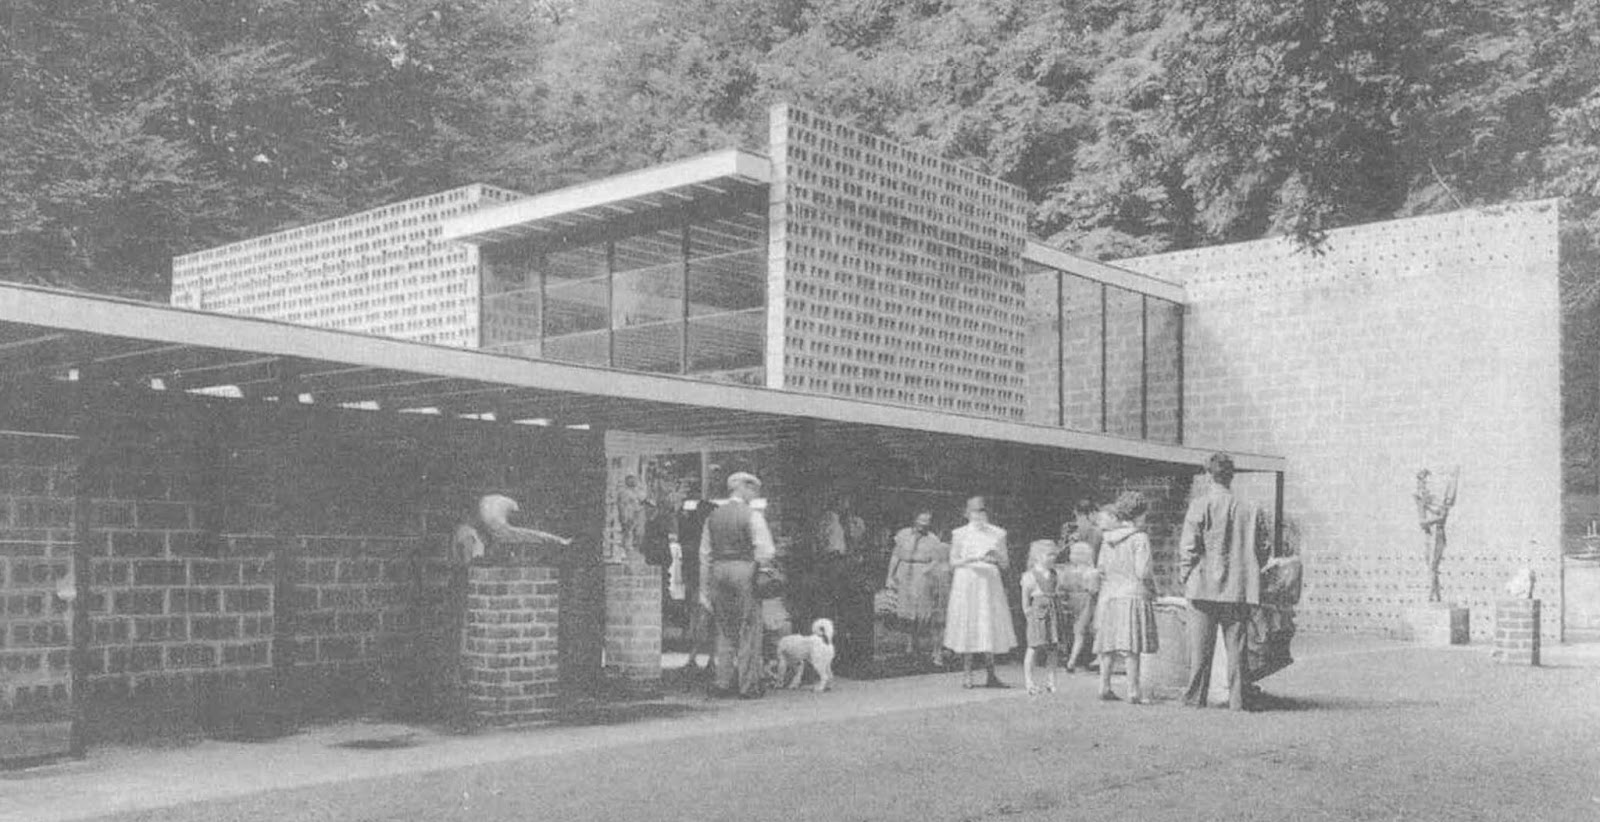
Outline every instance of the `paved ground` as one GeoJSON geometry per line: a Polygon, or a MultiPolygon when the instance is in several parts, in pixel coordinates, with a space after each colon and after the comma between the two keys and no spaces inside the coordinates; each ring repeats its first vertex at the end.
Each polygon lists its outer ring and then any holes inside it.
{"type": "Polygon", "coordinates": [[[834,693],[784,692],[758,702],[714,702],[685,697],[620,710],[600,725],[542,727],[449,738],[398,726],[350,723],[261,744],[209,742],[180,749],[103,749],[84,761],[0,775],[0,819],[240,820],[783,819],[790,820],[924,819],[1351,820],[1600,820],[1600,647],[1550,648],[1543,669],[1495,665],[1483,648],[1428,649],[1375,641],[1301,636],[1295,642],[1297,664],[1265,682],[1279,709],[1256,714],[1098,702],[1090,676],[1066,677],[1058,694],[1030,697],[1020,691],[962,691],[951,674],[872,682],[842,682],[834,693]]]}

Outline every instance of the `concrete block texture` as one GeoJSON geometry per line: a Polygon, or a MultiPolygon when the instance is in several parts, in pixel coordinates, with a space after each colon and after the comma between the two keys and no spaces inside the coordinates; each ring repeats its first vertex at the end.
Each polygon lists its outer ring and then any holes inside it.
{"type": "MultiPolygon", "coordinates": [[[[1447,524],[1448,543],[1440,568],[1443,600],[1471,609],[1471,636],[1486,641],[1493,632],[1494,604],[1506,579],[1528,564],[1540,579],[1538,596],[1560,609],[1557,566],[1561,527],[1558,247],[1556,202],[1544,200],[1335,230],[1315,255],[1280,238],[1125,260],[1122,266],[1183,283],[1191,301],[1185,323],[1185,442],[1287,457],[1285,524],[1288,541],[1306,562],[1300,622],[1302,628],[1392,635],[1404,631],[1405,612],[1427,600],[1426,544],[1413,495],[1419,468],[1432,470],[1437,494],[1445,471],[1460,466],[1459,494],[1447,524]]],[[[1557,620],[1548,620],[1542,632],[1553,639],[1557,620]]]]}

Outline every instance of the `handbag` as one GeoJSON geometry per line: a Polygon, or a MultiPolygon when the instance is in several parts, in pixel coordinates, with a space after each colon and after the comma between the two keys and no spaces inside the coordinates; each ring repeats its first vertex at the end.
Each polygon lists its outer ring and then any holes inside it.
{"type": "Polygon", "coordinates": [[[874,612],[878,614],[894,614],[898,612],[898,597],[896,589],[884,588],[877,591],[874,596],[874,612]]]}
{"type": "Polygon", "coordinates": [[[768,564],[763,564],[758,566],[756,573],[754,588],[757,599],[769,599],[778,597],[783,595],[786,584],[785,574],[775,566],[768,564]]]}

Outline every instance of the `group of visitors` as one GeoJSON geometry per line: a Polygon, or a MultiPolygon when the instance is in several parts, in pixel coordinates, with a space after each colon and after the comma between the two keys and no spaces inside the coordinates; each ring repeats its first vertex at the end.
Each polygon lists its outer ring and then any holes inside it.
{"type": "MultiPolygon", "coordinates": [[[[1024,684],[1029,693],[1054,692],[1059,651],[1066,649],[1066,671],[1075,673],[1091,634],[1099,675],[1099,699],[1121,702],[1110,681],[1119,663],[1126,673],[1126,700],[1132,704],[1146,704],[1140,673],[1140,656],[1160,650],[1154,608],[1155,584],[1151,544],[1145,528],[1150,505],[1143,494],[1129,490],[1101,509],[1081,500],[1061,540],[1036,540],[1029,545],[1027,569],[1020,576],[1017,593],[1025,618],[1024,684]],[[1040,661],[1044,667],[1043,683],[1038,675],[1040,661]]],[[[1262,511],[1236,498],[1231,487],[1235,469],[1231,457],[1218,453],[1207,459],[1208,489],[1189,505],[1179,540],[1179,574],[1190,609],[1190,674],[1184,704],[1203,708],[1208,700],[1217,632],[1221,630],[1228,664],[1229,708],[1245,709],[1245,639],[1251,606],[1260,603],[1261,573],[1269,552],[1262,511]]],[[[1017,646],[1001,572],[1007,563],[1006,532],[989,522],[985,499],[976,496],[966,502],[967,525],[953,531],[950,551],[951,581],[943,646],[963,656],[963,687],[1008,688],[994,673],[994,657],[1017,646]],[[982,658],[986,676],[981,685],[974,680],[974,662],[982,658]]]]}
{"type": "MultiPolygon", "coordinates": [[[[1055,691],[1059,652],[1066,650],[1066,671],[1076,673],[1087,649],[1098,659],[1099,699],[1146,704],[1140,677],[1140,656],[1160,650],[1154,608],[1155,584],[1151,544],[1145,529],[1150,504],[1143,494],[1130,490],[1102,508],[1081,501],[1061,540],[1045,539],[1030,543],[1027,568],[1018,580],[1018,597],[1025,619],[1024,685],[1030,693],[1055,691]],[[1114,693],[1110,680],[1119,663],[1127,675],[1126,697],[1114,693]]],[[[995,657],[1018,646],[1003,574],[1009,563],[1008,533],[990,520],[986,499],[972,496],[965,504],[966,524],[953,530],[947,553],[932,529],[932,512],[918,511],[912,525],[895,535],[887,582],[897,593],[896,611],[913,624],[913,647],[932,620],[937,599],[944,598],[943,648],[962,657],[963,687],[1009,688],[995,673],[995,657]],[[949,564],[947,592],[934,568],[949,564]],[[984,674],[981,684],[974,674],[980,663],[984,674]]],[[[1244,640],[1250,605],[1260,603],[1260,571],[1267,558],[1267,534],[1260,511],[1232,495],[1233,461],[1223,453],[1208,459],[1209,489],[1191,503],[1184,518],[1179,547],[1179,575],[1191,608],[1191,674],[1184,700],[1189,705],[1206,705],[1217,632],[1220,627],[1228,660],[1229,706],[1244,708],[1244,640]]],[[[762,512],[750,504],[760,493],[760,479],[743,472],[728,477],[729,500],[706,518],[699,548],[700,605],[711,615],[715,645],[715,693],[752,698],[763,691],[761,601],[756,588],[757,569],[775,558],[774,542],[762,512]]]]}
{"type": "MultiPolygon", "coordinates": [[[[1143,494],[1130,490],[1100,512],[1079,507],[1080,521],[1067,533],[1072,542],[1064,547],[1054,539],[1036,540],[1029,545],[1028,567],[1019,578],[1019,599],[1025,618],[1024,682],[1029,693],[1055,691],[1058,652],[1066,647],[1068,670],[1074,672],[1091,624],[1094,628],[1093,651],[1099,659],[1101,699],[1118,699],[1109,686],[1115,660],[1123,660],[1129,676],[1129,700],[1137,704],[1144,701],[1138,685],[1139,655],[1158,650],[1153,607],[1154,587],[1150,546],[1144,527],[1148,504],[1143,494]],[[1046,669],[1042,687],[1036,674],[1041,657],[1046,669]]],[[[987,675],[982,687],[1009,687],[994,675],[993,658],[1017,645],[999,569],[1003,563],[1005,531],[988,523],[983,498],[972,498],[967,505],[969,524],[952,534],[952,584],[945,645],[965,657],[963,687],[979,687],[971,675],[974,656],[984,656],[987,675]]]]}

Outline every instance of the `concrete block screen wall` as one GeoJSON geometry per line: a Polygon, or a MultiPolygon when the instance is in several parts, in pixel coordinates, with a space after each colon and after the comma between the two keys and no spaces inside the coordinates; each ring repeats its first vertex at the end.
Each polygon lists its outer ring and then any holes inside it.
{"type": "Polygon", "coordinates": [[[173,258],[172,305],[459,346],[479,345],[478,268],[476,251],[468,245],[437,240],[444,219],[487,205],[518,200],[524,195],[490,186],[471,185],[173,258]]]}
{"type": "Polygon", "coordinates": [[[770,149],[773,165],[767,358],[769,387],[920,406],[987,417],[1021,419],[1024,413],[1024,288],[1019,265],[1026,237],[1026,205],[1022,190],[947,160],[913,150],[809,112],[778,105],[772,112],[770,149]]]}
{"type": "MultiPolygon", "coordinates": [[[[1559,333],[1557,205],[1544,201],[1403,220],[1333,231],[1321,255],[1297,251],[1287,240],[1276,239],[1121,261],[1125,267],[1181,283],[1191,299],[1185,322],[1185,435],[1192,440],[1287,457],[1285,533],[1306,566],[1300,625],[1309,631],[1396,632],[1405,610],[1423,602],[1427,591],[1424,541],[1413,496],[1418,469],[1431,468],[1438,495],[1443,473],[1460,466],[1459,498],[1450,516],[1441,575],[1444,599],[1470,606],[1473,638],[1492,637],[1493,605],[1503,584],[1525,562],[1540,576],[1538,597],[1558,609],[1557,562],[1561,532],[1559,333]]],[[[1553,636],[1556,620],[1546,620],[1545,635],[1553,636]]]]}

